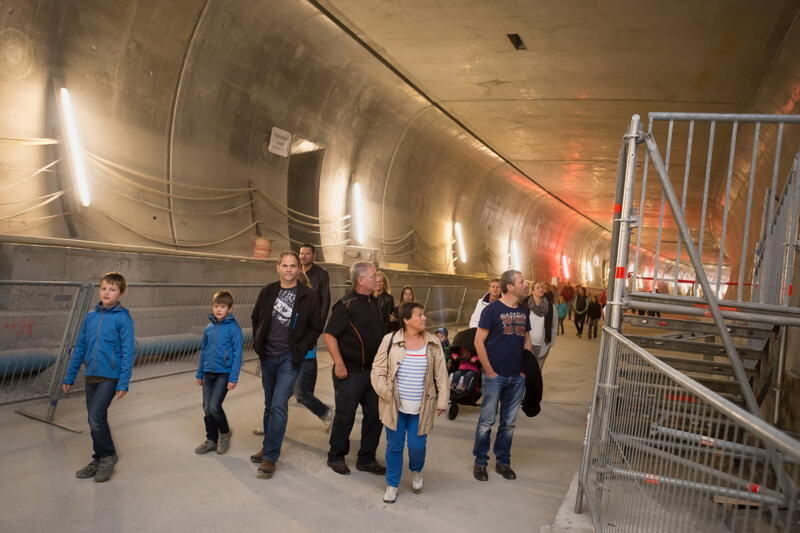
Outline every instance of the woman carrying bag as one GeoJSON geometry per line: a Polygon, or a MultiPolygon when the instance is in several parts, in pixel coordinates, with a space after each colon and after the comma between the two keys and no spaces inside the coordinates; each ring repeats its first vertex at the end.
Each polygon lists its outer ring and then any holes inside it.
{"type": "Polygon", "coordinates": [[[407,439],[409,451],[409,468],[412,472],[412,489],[418,493],[423,487],[422,469],[424,465],[427,435],[433,427],[434,417],[439,415],[447,409],[449,400],[449,383],[442,348],[437,338],[426,331],[426,319],[422,305],[413,302],[401,304],[399,311],[399,320],[402,329],[384,337],[372,366],[371,383],[379,398],[379,410],[380,418],[386,428],[387,441],[386,450],[386,475],[387,487],[383,500],[387,503],[395,503],[403,466],[403,452],[407,439]]]}

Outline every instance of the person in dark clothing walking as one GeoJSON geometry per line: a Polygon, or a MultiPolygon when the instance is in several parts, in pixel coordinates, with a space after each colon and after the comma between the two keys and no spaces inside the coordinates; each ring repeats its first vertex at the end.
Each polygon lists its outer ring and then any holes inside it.
{"type": "Polygon", "coordinates": [[[592,296],[587,310],[588,324],[588,339],[597,338],[598,325],[599,321],[602,316],[602,307],[599,302],[597,296],[592,296]]]}
{"type": "Polygon", "coordinates": [[[376,286],[372,296],[376,299],[382,315],[386,332],[393,331],[399,329],[394,298],[391,291],[388,279],[383,271],[377,271],[376,286]]]}
{"type": "Polygon", "coordinates": [[[560,294],[568,305],[568,319],[572,319],[574,308],[574,303],[575,291],[570,282],[567,280],[565,285],[561,290],[560,294]]]}
{"type": "Polygon", "coordinates": [[[277,267],[280,279],[261,290],[251,315],[254,339],[253,346],[260,359],[262,381],[265,397],[265,404],[263,424],[264,434],[262,449],[251,457],[251,461],[259,463],[258,476],[267,479],[273,476],[288,422],[288,401],[305,355],[313,348],[323,328],[318,297],[312,289],[298,282],[300,260],[296,252],[283,252],[280,256],[277,267]]]}
{"type": "Polygon", "coordinates": [[[372,364],[386,330],[385,324],[376,298],[372,296],[376,288],[377,274],[374,264],[367,262],[356,262],[351,268],[352,290],[334,305],[323,336],[334,364],[333,372],[335,403],[335,411],[331,433],[327,464],[334,472],[344,475],[351,474],[345,460],[350,448],[350,434],[354,425],[356,412],[360,404],[363,414],[360,446],[356,466],[358,470],[381,475],[385,474],[386,468],[377,462],[376,453],[382,429],[378,408],[378,397],[369,381],[372,364]]]}
{"type": "Polygon", "coordinates": [[[577,336],[581,339],[586,318],[586,313],[588,309],[589,301],[585,287],[579,286],[576,289],[576,294],[573,302],[573,306],[575,317],[574,319],[577,330],[577,336]]]}
{"type": "MultiPolygon", "coordinates": [[[[333,413],[332,409],[317,398],[314,394],[318,370],[316,345],[305,356],[297,379],[294,388],[294,394],[297,401],[308,409],[322,421],[326,430],[330,429],[333,413]]],[[[301,246],[299,254],[301,267],[311,285],[312,289],[317,293],[320,303],[321,321],[324,327],[329,312],[330,300],[329,275],[327,271],[315,263],[315,246],[306,243],[301,246]]]]}

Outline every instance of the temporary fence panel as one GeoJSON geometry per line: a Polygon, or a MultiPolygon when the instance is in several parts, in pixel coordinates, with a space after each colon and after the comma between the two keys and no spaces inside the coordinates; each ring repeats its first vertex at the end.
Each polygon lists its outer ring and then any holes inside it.
{"type": "Polygon", "coordinates": [[[667,365],[610,328],[604,328],[598,376],[580,472],[580,489],[575,511],[580,512],[584,493],[597,531],[785,531],[797,531],[800,526],[800,503],[797,485],[800,480],[800,442],[794,440],[667,365]]]}
{"type": "Polygon", "coordinates": [[[72,336],[80,324],[76,321],[77,309],[83,309],[81,298],[83,293],[81,283],[37,282],[16,282],[0,281],[0,405],[49,397],[72,345],[72,336]]]}
{"type": "MultiPolygon", "coordinates": [[[[62,396],[61,385],[82,321],[98,302],[98,284],[92,283],[0,281],[0,405],[48,398],[47,414],[23,414],[52,423],[58,402],[62,396]]],[[[244,361],[252,361],[257,357],[252,348],[252,332],[250,316],[263,285],[247,284],[167,284],[133,283],[128,285],[121,302],[129,311],[134,321],[136,344],[132,382],[191,372],[197,368],[203,331],[209,322],[212,295],[219,290],[230,290],[234,299],[233,312],[244,334],[244,361]]],[[[456,325],[467,322],[478,297],[477,290],[454,286],[415,287],[417,298],[425,297],[429,328],[456,325]]],[[[352,289],[348,285],[331,286],[331,306],[352,289]]],[[[84,386],[84,375],[80,372],[70,394],[80,392],[84,386]]]]}

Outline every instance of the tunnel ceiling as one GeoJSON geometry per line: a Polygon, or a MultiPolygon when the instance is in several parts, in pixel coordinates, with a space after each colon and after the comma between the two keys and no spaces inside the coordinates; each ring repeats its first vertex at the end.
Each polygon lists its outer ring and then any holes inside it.
{"type": "Polygon", "coordinates": [[[779,112],[772,109],[758,110],[756,104],[797,13],[796,3],[773,0],[758,2],[717,0],[705,2],[573,1],[524,2],[517,0],[438,2],[411,0],[400,2],[361,0],[323,0],[319,3],[461,122],[540,185],[598,223],[608,227],[616,178],[616,158],[620,138],[634,112],[644,116],[650,111],[705,112],[779,112]],[[526,49],[517,50],[506,34],[519,34],[526,49]]]}

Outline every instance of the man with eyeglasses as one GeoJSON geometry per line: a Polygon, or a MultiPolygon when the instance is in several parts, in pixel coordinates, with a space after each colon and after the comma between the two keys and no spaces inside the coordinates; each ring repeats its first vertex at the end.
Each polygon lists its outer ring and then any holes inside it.
{"type": "Polygon", "coordinates": [[[356,464],[358,470],[380,475],[385,474],[386,468],[377,462],[376,453],[382,429],[378,408],[378,398],[370,382],[372,363],[385,332],[385,326],[377,300],[371,296],[376,286],[377,275],[374,265],[368,262],[356,262],[351,268],[352,291],[347,294],[334,305],[323,336],[334,364],[333,373],[335,401],[335,410],[330,439],[330,447],[327,464],[334,472],[344,475],[351,474],[345,460],[350,448],[350,434],[354,425],[357,408],[361,406],[363,416],[360,447],[356,464]]]}

